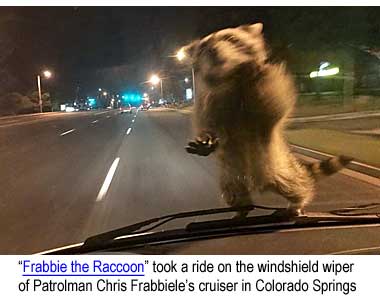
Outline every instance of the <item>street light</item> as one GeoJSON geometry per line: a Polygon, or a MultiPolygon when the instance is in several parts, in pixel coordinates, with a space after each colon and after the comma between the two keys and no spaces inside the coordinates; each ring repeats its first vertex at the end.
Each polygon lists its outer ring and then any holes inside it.
{"type": "Polygon", "coordinates": [[[149,81],[151,83],[154,85],[158,85],[156,84],[160,83],[161,91],[161,99],[163,99],[163,86],[162,79],[157,75],[152,75],[149,81]]]}
{"type": "Polygon", "coordinates": [[[103,96],[107,96],[107,92],[103,92],[103,96]]]}
{"type": "Polygon", "coordinates": [[[44,77],[48,79],[49,78],[53,75],[52,74],[49,70],[47,70],[43,71],[43,73],[44,77]]]}
{"type": "MultiPolygon", "coordinates": [[[[177,50],[176,57],[178,61],[180,61],[184,60],[186,58],[186,54],[183,48],[181,48],[178,52],[177,50]]],[[[193,67],[191,68],[192,72],[192,76],[193,94],[193,101],[195,102],[196,95],[195,90],[196,92],[195,85],[195,72],[193,67]]],[[[186,84],[188,81],[188,80],[186,77],[185,80],[186,84]]]]}
{"type": "MultiPolygon", "coordinates": [[[[41,77],[38,73],[37,78],[37,84],[38,88],[39,102],[40,113],[44,112],[43,111],[42,102],[41,82],[41,77]]],[[[43,76],[47,79],[49,79],[52,75],[52,73],[48,70],[46,70],[42,72],[43,76]]]]}
{"type": "Polygon", "coordinates": [[[188,83],[189,81],[189,79],[187,77],[184,79],[185,83],[188,83]]]}
{"type": "Polygon", "coordinates": [[[177,52],[176,56],[179,61],[182,61],[186,56],[185,52],[183,48],[182,48],[177,52]]]}
{"type": "Polygon", "coordinates": [[[97,90],[100,92],[103,90],[100,88],[97,90]]]}
{"type": "Polygon", "coordinates": [[[157,85],[160,81],[161,79],[156,75],[152,75],[149,81],[151,83],[154,85],[157,85]]]}

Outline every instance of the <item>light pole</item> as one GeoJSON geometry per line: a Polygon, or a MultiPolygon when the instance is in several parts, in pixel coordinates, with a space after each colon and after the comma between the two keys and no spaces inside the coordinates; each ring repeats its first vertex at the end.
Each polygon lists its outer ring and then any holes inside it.
{"type": "Polygon", "coordinates": [[[193,66],[191,69],[192,71],[192,76],[193,92],[193,102],[195,102],[195,97],[196,93],[195,86],[195,74],[193,66]]]}
{"type": "Polygon", "coordinates": [[[163,82],[161,78],[160,82],[161,94],[161,98],[163,101],[164,96],[163,98],[163,82]]]}
{"type": "Polygon", "coordinates": [[[163,87],[162,78],[161,78],[157,75],[152,75],[149,81],[151,84],[156,85],[159,83],[160,83],[161,93],[161,99],[163,99],[163,87]]]}
{"type": "MultiPolygon", "coordinates": [[[[37,78],[37,84],[38,88],[39,102],[40,113],[44,112],[43,111],[42,100],[41,83],[41,77],[38,73],[37,78]]],[[[52,74],[49,70],[45,70],[44,72],[43,70],[43,76],[48,79],[52,76],[52,74]]]]}
{"type": "MultiPolygon", "coordinates": [[[[192,74],[192,78],[193,94],[193,101],[195,102],[196,95],[195,76],[195,72],[193,67],[191,67],[192,74]]],[[[177,52],[176,57],[180,62],[186,58],[186,54],[183,48],[182,48],[177,52]]]]}

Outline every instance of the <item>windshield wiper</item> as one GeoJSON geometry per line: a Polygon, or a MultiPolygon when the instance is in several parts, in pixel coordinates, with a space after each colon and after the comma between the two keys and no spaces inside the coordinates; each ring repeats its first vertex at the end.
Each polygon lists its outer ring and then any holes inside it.
{"type": "Polygon", "coordinates": [[[138,234],[146,232],[154,229],[164,224],[174,220],[198,216],[203,216],[242,211],[240,210],[251,211],[256,209],[271,210],[278,210],[282,208],[274,207],[269,207],[257,205],[250,205],[238,208],[234,207],[199,210],[172,214],[150,219],[114,230],[96,235],[93,236],[86,239],[82,247],[95,247],[98,245],[111,240],[118,237],[123,236],[130,234],[138,234]],[[139,229],[146,227],[151,224],[155,224],[148,228],[139,231],[139,229]]]}
{"type": "Polygon", "coordinates": [[[193,233],[195,232],[208,231],[230,228],[254,227],[258,229],[270,231],[287,228],[297,228],[362,224],[367,224],[380,223],[380,212],[371,212],[370,210],[380,208],[380,203],[373,203],[369,204],[335,210],[324,213],[309,213],[299,216],[289,216],[284,208],[262,206],[260,205],[251,205],[238,208],[235,207],[210,209],[184,212],[167,215],[151,219],[131,225],[107,232],[96,235],[86,239],[81,247],[81,251],[86,252],[107,248],[118,238],[145,233],[157,228],[170,221],[198,216],[203,216],[242,211],[251,211],[257,209],[274,212],[270,214],[241,218],[235,218],[197,222],[193,222],[186,225],[185,231],[193,233]]]}
{"type": "Polygon", "coordinates": [[[213,230],[229,228],[234,228],[253,227],[257,229],[261,232],[266,232],[275,231],[281,229],[310,228],[313,227],[340,226],[380,223],[380,213],[370,213],[350,215],[341,215],[330,212],[325,213],[311,212],[298,216],[291,217],[281,213],[276,212],[270,215],[250,217],[239,219],[215,220],[191,223],[186,226],[186,230],[191,231],[213,230]]]}

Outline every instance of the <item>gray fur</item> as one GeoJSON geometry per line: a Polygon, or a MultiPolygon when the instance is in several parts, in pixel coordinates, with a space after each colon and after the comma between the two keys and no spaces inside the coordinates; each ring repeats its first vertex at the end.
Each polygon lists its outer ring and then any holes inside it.
{"type": "Polygon", "coordinates": [[[251,192],[269,190],[276,192],[289,200],[289,213],[299,214],[307,203],[311,201],[314,195],[315,179],[321,175],[335,173],[347,163],[343,160],[335,159],[323,163],[330,166],[321,170],[319,163],[307,166],[299,162],[290,150],[284,136],[284,129],[296,101],[296,90],[291,77],[286,71],[284,65],[268,63],[264,40],[261,33],[262,24],[254,24],[220,31],[212,34],[183,48],[188,54],[197,74],[197,98],[194,106],[193,123],[197,138],[186,147],[189,153],[206,156],[215,151],[221,168],[220,185],[223,200],[230,206],[243,206],[251,203],[251,192]]]}

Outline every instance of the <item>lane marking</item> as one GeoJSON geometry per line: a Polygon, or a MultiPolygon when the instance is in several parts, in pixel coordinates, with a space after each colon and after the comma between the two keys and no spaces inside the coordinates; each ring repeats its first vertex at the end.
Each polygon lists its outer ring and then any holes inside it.
{"type": "Polygon", "coordinates": [[[112,116],[106,116],[106,118],[110,118],[112,116]]]}
{"type": "Polygon", "coordinates": [[[132,123],[136,122],[135,121],[135,119],[132,119],[132,123]]]}
{"type": "MultiPolygon", "coordinates": [[[[375,186],[380,187],[380,183],[379,179],[376,178],[350,169],[345,168],[341,170],[338,173],[355,179],[375,186]]],[[[308,162],[314,162],[321,161],[317,159],[298,153],[296,153],[296,156],[308,162]]]]}
{"type": "MultiPolygon", "coordinates": [[[[313,153],[322,155],[330,157],[334,157],[335,156],[327,153],[326,153],[315,150],[308,148],[297,145],[291,144],[292,147],[302,149],[306,151],[309,151],[313,153]]],[[[373,170],[380,171],[380,168],[378,168],[374,166],[368,165],[360,162],[354,161],[350,162],[373,170]]]]}
{"type": "Polygon", "coordinates": [[[71,129],[71,130],[66,131],[60,134],[60,136],[64,136],[65,135],[75,131],[75,129],[71,129]]]}
{"type": "Polygon", "coordinates": [[[360,162],[354,161],[355,164],[368,168],[378,171],[380,171],[380,168],[378,168],[374,166],[365,164],[360,162]]]}
{"type": "Polygon", "coordinates": [[[98,120],[93,121],[90,123],[94,123],[93,124],[98,122],[98,120]]]}
{"type": "Polygon", "coordinates": [[[128,129],[126,133],[128,135],[129,135],[132,129],[131,127],[129,128],[128,129]]]}
{"type": "Polygon", "coordinates": [[[344,113],[340,114],[324,115],[319,116],[303,117],[296,117],[292,119],[297,123],[302,122],[322,122],[326,121],[347,120],[351,120],[364,118],[380,116],[380,112],[366,113],[362,112],[360,113],[344,113]]]}
{"type": "Polygon", "coordinates": [[[111,112],[109,111],[105,111],[103,112],[99,112],[94,114],[94,116],[100,115],[103,114],[111,112]]]}
{"type": "Polygon", "coordinates": [[[97,202],[102,201],[107,192],[109,188],[112,181],[113,177],[115,173],[120,160],[120,157],[117,157],[113,162],[109,170],[101,188],[97,196],[96,201],[97,202]]]}

